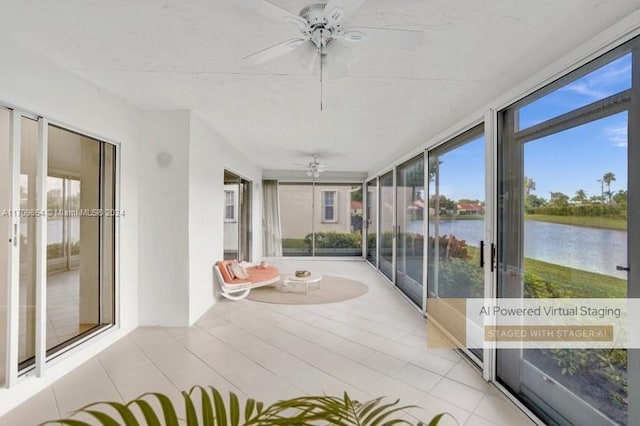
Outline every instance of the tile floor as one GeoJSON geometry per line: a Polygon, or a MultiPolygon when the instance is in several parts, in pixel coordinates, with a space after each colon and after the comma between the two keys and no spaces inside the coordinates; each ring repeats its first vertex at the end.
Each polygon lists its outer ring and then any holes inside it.
{"type": "MultiPolygon", "coordinates": [[[[79,269],[55,273],[47,276],[47,348],[51,348],[72,338],[96,325],[94,324],[81,324],[79,315],[80,307],[80,278],[79,269]]],[[[35,324],[35,311],[33,305],[29,304],[26,299],[27,294],[34,291],[32,283],[22,278],[20,292],[21,300],[20,305],[19,336],[19,357],[20,361],[33,357],[35,350],[35,339],[33,335],[35,324]]]]}
{"type": "Polygon", "coordinates": [[[243,398],[249,396],[268,402],[304,394],[342,394],[344,390],[357,399],[365,400],[382,395],[419,406],[404,414],[408,418],[425,420],[442,411],[452,414],[457,420],[445,419],[443,425],[529,425],[534,424],[481,378],[480,374],[454,351],[427,349],[425,320],[404,298],[365,263],[352,261],[273,261],[284,273],[302,268],[327,275],[338,275],[362,281],[370,287],[368,293],[362,297],[341,303],[318,305],[281,305],[244,301],[235,302],[220,300],[191,328],[140,327],[127,336],[0,419],[0,425],[30,425],[65,415],[72,410],[95,400],[128,400],[153,389],[179,399],[179,391],[197,384],[212,385],[223,391],[233,391],[243,398]]]}

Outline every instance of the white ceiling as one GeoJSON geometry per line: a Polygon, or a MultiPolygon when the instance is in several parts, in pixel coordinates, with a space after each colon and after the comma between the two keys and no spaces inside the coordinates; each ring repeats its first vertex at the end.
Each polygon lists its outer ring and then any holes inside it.
{"type": "MultiPolygon", "coordinates": [[[[347,24],[423,31],[427,42],[416,51],[386,48],[365,42],[351,45],[352,55],[347,65],[349,77],[337,79],[327,76],[324,85],[324,111],[319,111],[319,75],[302,67],[288,56],[260,66],[249,66],[240,59],[249,54],[298,35],[294,26],[266,19],[255,13],[238,7],[228,0],[4,0],[0,1],[0,28],[61,66],[144,109],[191,109],[264,169],[291,169],[293,163],[308,162],[310,153],[319,153],[322,162],[337,171],[376,171],[489,102],[599,32],[640,7],[638,0],[367,0],[347,24]]],[[[308,2],[300,0],[271,0],[277,5],[296,13],[308,2]]]]}

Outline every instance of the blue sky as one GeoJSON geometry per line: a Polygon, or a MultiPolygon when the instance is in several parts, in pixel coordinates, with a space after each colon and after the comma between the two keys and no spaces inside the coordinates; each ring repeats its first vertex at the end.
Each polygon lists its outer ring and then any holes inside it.
{"type": "MultiPolygon", "coordinates": [[[[611,184],[611,191],[627,190],[627,112],[617,114],[537,140],[527,142],[525,146],[525,174],[536,182],[535,195],[548,199],[551,191],[564,193],[571,198],[579,188],[585,190],[588,196],[601,194],[601,185],[596,181],[608,172],[615,173],[616,181],[611,184]]],[[[520,128],[523,129],[627,89],[631,87],[631,54],[622,57],[543,97],[520,109],[520,128]]],[[[484,140],[480,138],[441,156],[440,177],[440,192],[451,199],[470,198],[483,199],[484,189],[484,140]]]]}

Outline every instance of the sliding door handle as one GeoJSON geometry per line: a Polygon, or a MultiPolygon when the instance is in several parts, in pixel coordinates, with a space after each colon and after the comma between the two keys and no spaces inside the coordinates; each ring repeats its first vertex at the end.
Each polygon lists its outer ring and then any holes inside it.
{"type": "Polygon", "coordinates": [[[484,242],[482,239],[480,242],[480,258],[479,260],[481,269],[482,268],[484,268],[484,263],[485,265],[484,258],[484,242]]]}
{"type": "Polygon", "coordinates": [[[492,272],[497,269],[497,261],[496,257],[497,253],[496,245],[492,243],[491,246],[491,259],[490,263],[491,271],[492,272]]]}
{"type": "Polygon", "coordinates": [[[630,271],[630,267],[629,266],[625,266],[617,265],[616,268],[617,271],[630,271]]]}

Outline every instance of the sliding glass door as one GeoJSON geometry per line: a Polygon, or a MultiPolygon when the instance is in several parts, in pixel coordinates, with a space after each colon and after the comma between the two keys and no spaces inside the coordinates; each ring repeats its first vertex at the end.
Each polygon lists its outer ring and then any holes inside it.
{"type": "Polygon", "coordinates": [[[366,194],[367,198],[366,205],[366,259],[373,265],[377,267],[378,247],[377,243],[378,229],[378,196],[379,198],[377,180],[376,178],[366,183],[366,194]]]}
{"type": "MultiPolygon", "coordinates": [[[[37,271],[36,267],[37,241],[36,231],[38,218],[34,215],[26,214],[19,214],[19,240],[18,244],[19,264],[19,337],[18,361],[20,369],[33,364],[36,350],[36,298],[37,271]]],[[[19,208],[21,212],[37,211],[37,194],[38,160],[38,122],[30,118],[20,117],[20,162],[19,166],[20,192],[19,208]]]]}
{"type": "MultiPolygon", "coordinates": [[[[4,165],[0,170],[0,212],[4,213],[0,215],[0,241],[7,242],[12,240],[11,218],[8,213],[11,207],[10,167],[7,166],[11,164],[10,153],[10,122],[11,114],[9,110],[0,107],[0,164],[4,165]]],[[[10,265],[10,256],[11,244],[0,244],[0,388],[5,386],[6,382],[6,377],[8,338],[8,313],[7,304],[8,306],[10,277],[9,273],[10,265]]]]}
{"type": "Polygon", "coordinates": [[[223,246],[225,259],[237,259],[241,261],[249,261],[251,253],[251,182],[242,178],[234,173],[224,170],[224,239],[223,246]]]}
{"type": "Polygon", "coordinates": [[[46,120],[23,116],[19,113],[0,110],[0,154],[6,163],[0,185],[0,207],[2,211],[2,229],[8,242],[2,249],[3,273],[0,279],[0,333],[3,343],[2,365],[0,379],[13,379],[35,366],[42,369],[45,363],[82,338],[115,322],[115,252],[116,218],[124,214],[117,210],[115,197],[116,149],[114,145],[47,124],[46,120]],[[9,288],[17,289],[16,293],[8,292],[9,288]]]}
{"type": "Polygon", "coordinates": [[[46,183],[47,205],[47,350],[50,354],[94,329],[113,323],[114,315],[114,263],[115,179],[115,146],[51,125],[48,129],[48,170],[46,183]]]}
{"type": "Polygon", "coordinates": [[[397,225],[396,250],[396,284],[413,302],[422,308],[424,301],[423,289],[424,231],[424,213],[426,196],[424,185],[424,157],[422,154],[396,167],[396,221],[397,225]]]}
{"type": "Polygon", "coordinates": [[[380,222],[379,226],[380,232],[378,240],[379,242],[379,270],[393,282],[394,276],[394,253],[395,231],[394,212],[395,208],[394,199],[394,173],[391,171],[379,178],[380,201],[379,205],[380,215],[379,213],[380,222]]]}
{"type": "MultiPolygon", "coordinates": [[[[485,146],[483,126],[479,126],[428,152],[429,187],[429,246],[427,284],[428,288],[427,297],[433,299],[478,298],[484,297],[485,284],[484,280],[485,186],[485,146]]],[[[457,309],[454,303],[449,309],[437,310],[428,313],[430,320],[434,320],[454,338],[461,336],[464,330],[454,330],[449,327],[459,322],[450,320],[451,309],[457,309]]],[[[469,349],[471,356],[479,362],[483,358],[482,347],[469,349]]],[[[466,347],[466,342],[458,342],[460,347],[466,347]]],[[[433,304],[436,308],[440,304],[433,304]]]]}
{"type": "MultiPolygon", "coordinates": [[[[640,107],[638,100],[640,76],[638,52],[639,43],[635,42],[614,51],[509,108],[500,114],[498,242],[498,293],[500,297],[551,298],[624,298],[637,291],[637,284],[630,280],[633,260],[637,260],[638,223],[637,212],[629,209],[635,195],[639,193],[637,166],[640,162],[638,147],[640,107]]],[[[623,349],[512,349],[497,351],[497,378],[547,421],[562,424],[587,424],[592,425],[627,424],[630,395],[639,385],[629,380],[628,351],[623,349]]]]}

